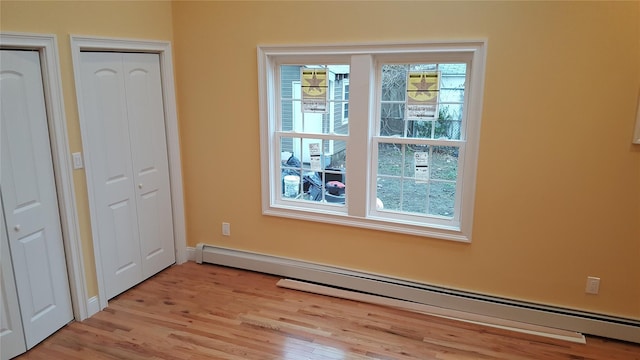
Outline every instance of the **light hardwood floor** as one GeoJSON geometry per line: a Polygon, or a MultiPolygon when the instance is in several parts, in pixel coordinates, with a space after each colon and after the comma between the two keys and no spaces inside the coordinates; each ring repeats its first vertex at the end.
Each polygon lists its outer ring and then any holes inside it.
{"type": "Polygon", "coordinates": [[[337,360],[342,359],[494,359],[640,359],[640,345],[588,336],[586,345],[512,332],[379,306],[276,287],[279,277],[211,265],[190,263],[172,267],[110,301],[107,309],[82,322],[73,322],[18,359],[22,360],[41,359],[124,359],[141,360],[160,359],[177,360],[232,359],[337,360]]]}

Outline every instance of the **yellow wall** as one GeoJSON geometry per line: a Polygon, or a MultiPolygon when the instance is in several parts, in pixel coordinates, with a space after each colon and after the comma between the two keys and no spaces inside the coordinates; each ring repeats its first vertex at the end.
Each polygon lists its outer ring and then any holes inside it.
{"type": "MultiPolygon", "coordinates": [[[[640,7],[637,2],[367,2],[216,2],[0,2],[0,30],[51,33],[58,36],[71,151],[81,151],[81,145],[68,34],[173,40],[184,177],[188,246],[205,243],[373,272],[471,291],[517,299],[640,319],[640,147],[630,145],[637,92],[640,85],[640,7]],[[473,39],[488,38],[486,83],[482,124],[473,244],[468,244],[263,216],[260,207],[260,176],[256,45],[473,39]],[[589,275],[602,277],[600,296],[584,295],[585,278],[589,275]],[[220,222],[231,222],[232,237],[220,236],[220,222]]],[[[92,252],[84,171],[74,172],[90,296],[97,293],[92,252]]]]}
{"type": "MultiPolygon", "coordinates": [[[[98,1],[92,2],[46,1],[42,2],[26,1],[11,1],[1,0],[0,5],[0,31],[55,34],[58,40],[64,102],[67,120],[67,127],[71,152],[82,151],[76,101],[69,35],[83,35],[121,37],[141,39],[172,40],[172,11],[170,2],[124,2],[98,1]]],[[[91,235],[85,174],[83,170],[75,170],[73,176],[77,201],[81,240],[85,262],[88,296],[94,296],[98,294],[91,235]]]]}
{"type": "Polygon", "coordinates": [[[176,70],[185,188],[188,245],[193,246],[199,242],[391,275],[443,286],[518,299],[640,319],[640,148],[630,145],[640,76],[639,19],[638,2],[366,2],[304,2],[175,2],[173,6],[176,70]],[[486,81],[480,148],[473,244],[460,244],[447,241],[271,217],[261,215],[256,48],[257,44],[297,44],[471,39],[488,38],[486,81]],[[587,275],[602,277],[600,296],[586,295],[584,290],[587,275]],[[230,221],[232,237],[220,236],[220,223],[230,221]]]}

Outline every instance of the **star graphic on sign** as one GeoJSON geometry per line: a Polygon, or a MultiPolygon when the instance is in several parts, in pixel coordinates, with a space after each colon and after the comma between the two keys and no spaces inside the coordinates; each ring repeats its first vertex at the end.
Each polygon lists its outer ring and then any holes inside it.
{"type": "Polygon", "coordinates": [[[308,80],[309,86],[312,89],[316,89],[314,90],[320,91],[320,86],[319,86],[321,82],[322,81],[317,78],[316,72],[313,72],[313,74],[312,78],[308,80]]]}
{"type": "Polygon", "coordinates": [[[416,95],[422,94],[427,95],[430,93],[429,88],[435,85],[435,83],[427,83],[426,79],[427,78],[423,75],[419,84],[413,84],[416,86],[417,90],[416,95]]]}
{"type": "Polygon", "coordinates": [[[324,86],[320,86],[324,81],[323,79],[319,79],[317,76],[316,71],[312,71],[312,77],[310,78],[304,78],[308,85],[303,86],[304,91],[309,94],[312,95],[312,93],[316,94],[320,94],[324,93],[324,86]]]}
{"type": "Polygon", "coordinates": [[[409,91],[409,96],[417,100],[421,100],[421,101],[433,99],[435,96],[435,90],[429,90],[436,85],[436,82],[427,82],[426,77],[427,79],[427,74],[423,74],[419,77],[422,79],[418,82],[410,82],[410,84],[416,88],[409,91]]]}

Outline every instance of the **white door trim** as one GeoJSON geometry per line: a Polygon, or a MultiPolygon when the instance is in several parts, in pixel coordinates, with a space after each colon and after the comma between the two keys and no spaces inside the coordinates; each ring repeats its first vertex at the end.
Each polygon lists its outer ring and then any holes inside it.
{"type": "Polygon", "coordinates": [[[80,241],[78,220],[71,162],[67,135],[66,120],[61,82],[57,40],[55,35],[45,34],[11,33],[4,32],[0,34],[0,47],[7,49],[37,50],[40,55],[51,150],[59,204],[59,209],[71,296],[74,318],[80,322],[93,314],[88,313],[88,298],[86,288],[86,282],[82,252],[80,241]]]}
{"type": "MultiPolygon", "coordinates": [[[[84,50],[99,51],[145,52],[159,54],[160,60],[164,106],[172,206],[176,257],[176,261],[179,265],[187,260],[186,245],[186,232],[184,216],[184,207],[180,149],[175,94],[171,43],[166,41],[141,40],[110,38],[70,35],[72,56],[81,133],[85,158],[90,158],[86,154],[89,148],[86,142],[88,138],[82,99],[81,72],[80,52],[84,50]]],[[[99,294],[98,295],[100,310],[107,306],[107,300],[102,271],[100,252],[100,248],[96,242],[98,238],[97,229],[92,226],[92,232],[99,294]]],[[[91,178],[91,163],[85,164],[89,197],[93,197],[93,182],[91,178]]],[[[97,223],[94,218],[95,210],[90,203],[90,216],[92,225],[97,223]]]]}

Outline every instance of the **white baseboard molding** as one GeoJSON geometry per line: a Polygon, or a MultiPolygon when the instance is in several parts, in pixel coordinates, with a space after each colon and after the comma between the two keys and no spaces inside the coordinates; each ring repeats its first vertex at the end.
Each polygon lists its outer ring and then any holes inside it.
{"type": "Polygon", "coordinates": [[[190,261],[195,262],[196,260],[196,248],[192,247],[187,247],[186,250],[187,261],[190,261]]]}
{"type": "Polygon", "coordinates": [[[94,296],[90,298],[89,298],[87,302],[87,310],[88,314],[87,318],[88,318],[99,312],[101,310],[100,307],[98,296],[94,296]]]}
{"type": "Polygon", "coordinates": [[[277,286],[285,288],[361,302],[396,308],[401,310],[449,319],[512,331],[583,344],[587,343],[584,335],[576,332],[546,327],[490,317],[461,311],[445,309],[438,307],[407,301],[335,288],[296,280],[286,279],[282,279],[277,282],[277,286]]]}
{"type": "Polygon", "coordinates": [[[198,244],[195,249],[195,262],[200,263],[209,263],[271,274],[293,279],[311,282],[396,299],[404,300],[447,309],[559,329],[633,342],[640,343],[640,321],[636,320],[518,301],[502,298],[454,290],[383,276],[284,258],[224,248],[202,244],[198,244]]]}

